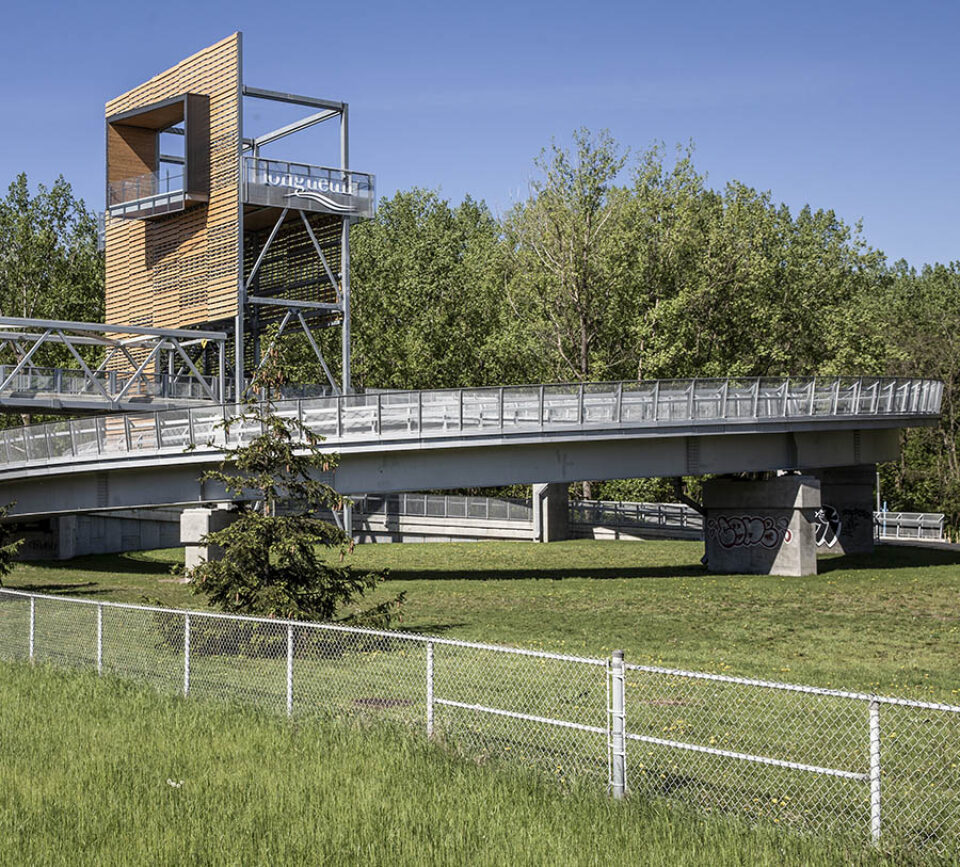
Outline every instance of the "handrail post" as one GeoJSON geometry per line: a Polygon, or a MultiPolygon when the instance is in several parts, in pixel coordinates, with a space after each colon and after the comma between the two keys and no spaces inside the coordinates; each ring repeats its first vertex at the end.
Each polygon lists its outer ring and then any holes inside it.
{"type": "Polygon", "coordinates": [[[584,384],[581,382],[578,387],[578,406],[577,425],[583,425],[584,398],[584,384]]]}
{"type": "Polygon", "coordinates": [[[870,794],[871,839],[874,845],[879,845],[881,833],[881,771],[879,702],[874,698],[869,702],[869,721],[870,743],[869,751],[870,761],[869,772],[870,794]]]}
{"type": "Polygon", "coordinates": [[[756,418],[758,414],[759,391],[760,383],[760,376],[755,378],[754,386],[751,417],[756,418]]]}
{"type": "Polygon", "coordinates": [[[504,417],[504,387],[500,385],[498,392],[498,412],[499,428],[502,432],[505,428],[504,417]]]}
{"type": "Polygon", "coordinates": [[[426,728],[427,736],[432,738],[434,730],[434,642],[428,641],[426,645],[426,728]]]}
{"type": "Polygon", "coordinates": [[[618,425],[622,423],[622,408],[623,386],[623,382],[621,381],[617,383],[616,400],[616,408],[617,408],[615,421],[618,425]]]}
{"type": "Polygon", "coordinates": [[[659,419],[659,405],[660,381],[656,380],[654,383],[654,388],[652,397],[653,403],[653,410],[652,417],[655,422],[659,419]]]}
{"type": "Polygon", "coordinates": [[[625,689],[624,654],[622,650],[615,650],[610,661],[609,676],[610,701],[608,731],[609,735],[609,785],[611,794],[614,799],[623,799],[626,787],[625,713],[625,689]]]}
{"type": "Polygon", "coordinates": [[[464,390],[460,387],[458,396],[459,404],[459,432],[463,431],[464,403],[464,390]]]}
{"type": "Polygon", "coordinates": [[[690,381],[687,408],[687,418],[692,421],[694,417],[695,389],[696,385],[696,377],[690,381]]]}
{"type": "Polygon", "coordinates": [[[539,387],[538,404],[538,423],[540,428],[542,428],[544,423],[544,405],[545,387],[542,383],[539,387]]]}
{"type": "Polygon", "coordinates": [[[856,380],[854,387],[854,394],[855,396],[853,404],[853,414],[857,416],[860,412],[860,404],[862,388],[862,376],[856,380]]]}

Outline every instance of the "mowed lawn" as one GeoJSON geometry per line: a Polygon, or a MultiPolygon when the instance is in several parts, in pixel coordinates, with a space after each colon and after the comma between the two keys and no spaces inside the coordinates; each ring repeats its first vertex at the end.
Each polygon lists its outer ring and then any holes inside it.
{"type": "MultiPolygon", "coordinates": [[[[516,542],[361,545],[350,559],[359,568],[389,568],[390,579],[370,598],[373,602],[406,591],[401,629],[599,657],[624,648],[628,661],[960,702],[960,552],[884,545],[871,556],[821,558],[819,575],[806,578],[708,575],[700,564],[702,544],[682,541],[571,541],[544,545],[516,542]]],[[[5,585],[42,592],[92,596],[107,601],[141,601],[146,596],[176,607],[203,607],[204,602],[170,577],[168,569],[182,554],[173,550],[18,565],[5,585]]]]}
{"type": "Polygon", "coordinates": [[[789,835],[778,828],[749,827],[723,817],[700,818],[638,796],[616,804],[600,792],[566,789],[515,768],[463,762],[437,745],[386,726],[366,727],[344,723],[292,723],[283,717],[201,700],[166,697],[115,679],[0,662],[0,865],[237,865],[241,864],[302,865],[764,865],[901,864],[902,859],[870,853],[862,844],[789,835]]]}

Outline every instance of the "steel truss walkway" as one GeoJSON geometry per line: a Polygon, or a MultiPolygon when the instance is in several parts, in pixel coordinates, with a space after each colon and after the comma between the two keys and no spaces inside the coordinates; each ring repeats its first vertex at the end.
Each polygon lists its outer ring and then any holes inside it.
{"type": "Polygon", "coordinates": [[[0,410],[31,412],[97,413],[169,408],[222,402],[226,387],[224,360],[225,333],[182,329],[162,329],[139,326],[0,317],[0,358],[11,358],[10,363],[0,363],[0,410]],[[34,360],[45,347],[63,347],[76,365],[74,369],[37,367],[34,360]],[[93,369],[79,350],[92,346],[99,347],[103,359],[93,369]],[[217,375],[203,375],[199,369],[204,352],[216,358],[217,375]]]}
{"type": "MultiPolygon", "coordinates": [[[[281,401],[275,405],[278,414],[298,419],[326,440],[325,446],[341,457],[331,482],[343,493],[378,493],[545,481],[569,481],[839,466],[890,460],[896,458],[898,428],[937,423],[943,386],[938,381],[888,378],[714,379],[528,386],[373,393],[281,401]]],[[[258,430],[249,424],[234,423],[225,444],[222,422],[233,414],[233,406],[217,406],[74,420],[0,431],[0,502],[17,501],[13,514],[28,515],[222,501],[230,498],[217,485],[196,481],[203,469],[221,459],[217,447],[247,442],[258,430]]]]}

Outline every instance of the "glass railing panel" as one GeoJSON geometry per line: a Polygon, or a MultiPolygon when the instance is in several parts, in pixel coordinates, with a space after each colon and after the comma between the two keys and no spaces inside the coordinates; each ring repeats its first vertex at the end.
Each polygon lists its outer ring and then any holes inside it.
{"type": "Polygon", "coordinates": [[[184,178],[182,173],[154,172],[115,181],[108,184],[108,207],[158,196],[184,192],[184,178]]]}
{"type": "Polygon", "coordinates": [[[369,438],[378,436],[378,405],[376,395],[361,394],[359,395],[345,395],[341,397],[342,434],[343,438],[369,438]]]}
{"type": "Polygon", "coordinates": [[[305,399],[301,401],[302,423],[311,431],[326,439],[337,438],[338,399],[334,397],[305,399]]]}
{"type": "Polygon", "coordinates": [[[476,389],[463,389],[463,405],[462,414],[464,431],[492,431],[500,428],[500,405],[501,391],[497,388],[480,388],[476,389]]]}
{"type": "Polygon", "coordinates": [[[697,379],[694,384],[693,417],[698,419],[715,420],[725,416],[725,406],[724,395],[727,381],[720,379],[697,379]]]}
{"type": "Polygon", "coordinates": [[[70,425],[70,421],[60,421],[46,424],[46,432],[48,449],[50,458],[69,457],[73,455],[73,451],[70,425]]]}
{"type": "Polygon", "coordinates": [[[74,443],[77,457],[98,455],[99,451],[99,435],[103,423],[103,419],[77,419],[71,422],[74,433],[74,443]]]}
{"type": "Polygon", "coordinates": [[[580,418],[580,393],[579,386],[575,384],[549,385],[544,387],[544,404],[543,413],[544,425],[570,425],[579,424],[580,418]]]}
{"type": "Polygon", "coordinates": [[[616,383],[585,383],[583,389],[582,420],[584,424],[592,424],[596,425],[615,424],[618,416],[619,390],[616,383]]]}
{"type": "Polygon", "coordinates": [[[460,390],[433,390],[420,392],[421,406],[421,420],[423,433],[443,433],[460,431],[460,390]]]}
{"type": "Polygon", "coordinates": [[[503,388],[503,426],[505,430],[528,428],[540,426],[540,386],[512,386],[503,388]]]}
{"type": "Polygon", "coordinates": [[[386,392],[378,395],[380,409],[381,429],[382,435],[396,437],[412,436],[419,433],[419,416],[420,410],[417,392],[386,392]]]}
{"type": "Polygon", "coordinates": [[[652,382],[638,382],[636,383],[623,383],[621,393],[621,399],[620,418],[622,423],[637,423],[652,422],[654,418],[655,399],[658,386],[652,382]]]}

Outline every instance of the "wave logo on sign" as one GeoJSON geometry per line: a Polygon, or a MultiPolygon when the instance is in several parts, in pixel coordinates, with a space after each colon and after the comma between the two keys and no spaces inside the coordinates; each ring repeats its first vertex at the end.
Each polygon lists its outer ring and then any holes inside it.
{"type": "Polygon", "coordinates": [[[317,202],[329,210],[341,213],[353,213],[357,210],[352,205],[344,205],[318,192],[299,188],[289,193],[285,194],[285,198],[294,197],[313,200],[317,202]]]}

